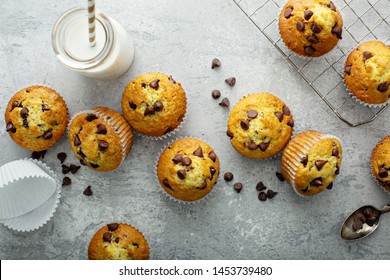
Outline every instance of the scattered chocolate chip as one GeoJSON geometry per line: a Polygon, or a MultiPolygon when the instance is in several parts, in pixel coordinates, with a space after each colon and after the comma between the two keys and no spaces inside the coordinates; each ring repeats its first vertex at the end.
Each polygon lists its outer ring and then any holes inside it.
{"type": "Polygon", "coordinates": [[[61,164],[64,162],[67,156],[68,155],[64,152],[61,152],[57,154],[57,158],[60,160],[61,164]]]}
{"type": "Polygon", "coordinates": [[[283,112],[275,112],[274,114],[279,120],[279,122],[282,122],[284,116],[283,112]]]}
{"type": "Polygon", "coordinates": [[[226,79],[225,80],[225,84],[226,82],[229,86],[233,87],[236,83],[236,78],[234,77],[230,77],[226,79]]]}
{"type": "Polygon", "coordinates": [[[109,232],[105,232],[103,235],[103,241],[107,242],[111,242],[111,240],[112,234],[109,232]]]}
{"type": "Polygon", "coordinates": [[[176,82],[173,78],[171,74],[168,78],[171,83],[172,81],[172,83],[176,84],[176,82]]]}
{"type": "Polygon", "coordinates": [[[303,32],[305,29],[305,25],[303,21],[298,21],[296,25],[296,29],[301,32],[303,32]]]}
{"type": "Polygon", "coordinates": [[[82,167],[80,166],[76,166],[78,165],[71,164],[70,167],[70,172],[73,174],[77,173],[77,171],[82,167]]]}
{"type": "Polygon", "coordinates": [[[243,184],[240,182],[236,182],[238,183],[235,183],[233,187],[236,192],[239,193],[240,193],[243,187],[243,184]]]}
{"type": "Polygon", "coordinates": [[[23,119],[23,121],[22,126],[26,128],[28,128],[29,127],[27,119],[23,119]]]}
{"type": "Polygon", "coordinates": [[[210,172],[212,177],[216,172],[216,169],[212,167],[210,167],[210,172]]]}
{"type": "Polygon", "coordinates": [[[10,109],[11,113],[13,109],[19,106],[19,105],[18,101],[13,101],[11,105],[11,111],[10,109]]]}
{"type": "Polygon", "coordinates": [[[258,182],[256,186],[256,190],[258,191],[262,191],[266,189],[266,186],[262,183],[264,182],[258,182]]]}
{"type": "Polygon", "coordinates": [[[146,88],[147,85],[145,85],[147,84],[142,82],[141,85],[141,87],[146,88]]]}
{"type": "Polygon", "coordinates": [[[92,186],[88,186],[83,192],[84,195],[88,196],[92,196],[93,194],[91,187],[92,186]]]}
{"type": "Polygon", "coordinates": [[[37,152],[35,151],[33,152],[32,153],[31,158],[34,159],[39,160],[41,156],[40,153],[41,152],[37,152]]]}
{"type": "Polygon", "coordinates": [[[308,155],[307,155],[300,160],[300,161],[304,166],[305,168],[308,162],[308,155]]]}
{"type": "Polygon", "coordinates": [[[51,131],[49,130],[45,132],[44,131],[43,137],[45,140],[49,140],[52,139],[53,135],[51,131]]]}
{"type": "Polygon", "coordinates": [[[184,180],[186,176],[187,171],[185,170],[178,170],[177,173],[178,177],[182,180],[184,180]]]}
{"type": "Polygon", "coordinates": [[[198,157],[203,157],[203,152],[201,147],[198,147],[194,152],[193,154],[198,157]]]}
{"type": "Polygon", "coordinates": [[[6,131],[9,132],[14,133],[16,132],[16,128],[15,127],[11,121],[9,121],[6,126],[6,131]]]}
{"type": "Polygon", "coordinates": [[[264,152],[268,148],[269,144],[270,143],[260,143],[259,146],[260,150],[264,152]]]}
{"type": "Polygon", "coordinates": [[[330,190],[333,188],[333,182],[331,182],[326,188],[330,190]]]}
{"type": "Polygon", "coordinates": [[[185,166],[190,166],[192,162],[192,161],[191,159],[187,157],[183,157],[182,161],[181,162],[182,165],[185,166]]]}
{"type": "Polygon", "coordinates": [[[287,19],[291,17],[292,15],[293,8],[291,7],[287,8],[286,8],[284,12],[284,17],[287,19]]]}
{"type": "Polygon", "coordinates": [[[314,47],[310,46],[306,46],[305,48],[304,46],[304,51],[306,55],[311,56],[315,53],[316,49],[314,47]]]}
{"type": "Polygon", "coordinates": [[[322,30],[323,29],[321,25],[320,25],[314,21],[313,22],[311,28],[312,32],[315,33],[320,33],[322,30]]]}
{"type": "Polygon", "coordinates": [[[261,201],[266,201],[267,199],[267,194],[264,192],[260,192],[258,195],[258,199],[261,201]]]}
{"type": "Polygon", "coordinates": [[[335,174],[338,175],[339,173],[339,168],[340,167],[336,166],[335,174]]]}
{"type": "Polygon", "coordinates": [[[327,7],[329,7],[332,11],[336,12],[336,7],[332,1],[328,4],[327,3],[327,7]]]}
{"type": "Polygon", "coordinates": [[[288,126],[293,127],[294,127],[294,121],[292,117],[287,124],[288,126]]]}
{"type": "Polygon", "coordinates": [[[70,167],[66,165],[63,164],[62,167],[62,173],[65,174],[69,173],[70,171],[70,167]]]}
{"type": "Polygon", "coordinates": [[[103,135],[107,134],[107,129],[105,125],[103,124],[99,124],[97,127],[97,134],[103,134],[103,135]]]}
{"type": "Polygon", "coordinates": [[[269,189],[266,194],[267,196],[267,198],[272,199],[277,193],[278,195],[278,192],[274,192],[274,191],[269,189]]]}
{"type": "Polygon", "coordinates": [[[255,110],[249,110],[247,113],[247,117],[252,119],[257,117],[258,116],[258,112],[255,110]]]}
{"type": "Polygon", "coordinates": [[[28,108],[24,107],[26,108],[23,108],[20,112],[20,116],[24,119],[28,117],[29,112],[28,108]]]}
{"type": "Polygon", "coordinates": [[[78,146],[81,145],[81,142],[77,134],[76,136],[75,134],[74,139],[74,146],[78,146]]]}
{"type": "Polygon", "coordinates": [[[252,140],[251,139],[248,145],[248,149],[250,150],[254,150],[258,148],[258,147],[254,141],[252,140]]]}
{"type": "Polygon", "coordinates": [[[338,157],[339,156],[339,152],[337,148],[334,148],[332,151],[332,156],[338,157]]]}
{"type": "Polygon", "coordinates": [[[285,116],[290,116],[291,114],[289,107],[285,106],[283,106],[282,111],[285,116]]]}
{"type": "Polygon", "coordinates": [[[277,177],[281,182],[285,181],[285,179],[282,174],[283,173],[277,172],[275,173],[277,177]]]}
{"type": "Polygon", "coordinates": [[[98,164],[90,163],[90,166],[95,169],[99,167],[99,165],[98,164]]]}
{"type": "Polygon", "coordinates": [[[176,164],[177,164],[181,162],[183,158],[180,154],[178,154],[171,160],[176,164]]]}
{"type": "Polygon", "coordinates": [[[388,171],[385,169],[381,168],[380,170],[379,168],[379,172],[378,174],[380,178],[384,178],[388,177],[388,171]]]}
{"type": "Polygon", "coordinates": [[[228,181],[232,181],[234,177],[233,173],[231,172],[226,172],[224,175],[224,180],[230,182],[228,181]]]}
{"type": "Polygon", "coordinates": [[[110,223],[112,224],[107,224],[107,226],[109,230],[110,231],[114,231],[118,228],[119,224],[117,223],[110,223]]]}
{"type": "Polygon", "coordinates": [[[316,178],[310,183],[312,186],[319,187],[323,185],[322,179],[323,178],[320,177],[316,178]]]}
{"type": "Polygon", "coordinates": [[[66,177],[63,178],[63,181],[62,186],[72,185],[71,184],[71,179],[70,178],[66,176],[66,177]]]}
{"type": "Polygon", "coordinates": [[[352,65],[346,65],[344,69],[345,73],[346,72],[349,76],[351,72],[352,65]]]}
{"type": "Polygon", "coordinates": [[[240,123],[241,128],[244,130],[248,130],[249,128],[249,121],[247,120],[241,120],[240,123]]]}
{"type": "Polygon", "coordinates": [[[387,91],[389,88],[389,84],[388,82],[384,82],[384,83],[379,84],[377,88],[378,91],[383,93],[387,91]]]}
{"type": "Polygon", "coordinates": [[[226,134],[229,138],[233,138],[234,137],[233,133],[229,130],[228,131],[227,129],[226,134]]]}
{"type": "Polygon", "coordinates": [[[221,61],[219,59],[215,58],[212,60],[211,69],[213,69],[221,66],[221,61]]]}
{"type": "Polygon", "coordinates": [[[353,228],[355,231],[359,230],[363,228],[363,222],[359,219],[354,219],[353,228]]]}
{"type": "Polygon", "coordinates": [[[331,33],[337,35],[335,36],[339,39],[342,39],[342,29],[339,25],[338,27],[338,23],[336,23],[332,29],[331,33]]]}
{"type": "Polygon", "coordinates": [[[371,58],[372,57],[374,56],[370,53],[372,52],[364,51],[363,56],[363,61],[365,61],[371,58]]]}
{"type": "Polygon", "coordinates": [[[48,105],[44,104],[42,104],[42,109],[43,113],[45,111],[50,111],[50,107],[48,105]]]}
{"type": "Polygon", "coordinates": [[[151,115],[155,114],[155,110],[148,105],[147,106],[144,112],[144,116],[151,115]]]}
{"type": "Polygon", "coordinates": [[[159,86],[159,84],[160,80],[158,79],[157,79],[153,81],[149,84],[150,87],[156,90],[158,90],[159,86]]]}
{"type": "Polygon", "coordinates": [[[221,102],[218,104],[223,107],[228,107],[230,106],[230,102],[228,98],[224,97],[226,98],[223,98],[221,102]]]}
{"type": "Polygon", "coordinates": [[[211,94],[214,99],[218,99],[221,95],[221,92],[219,90],[215,89],[216,90],[213,90],[211,94]]]}
{"type": "Polygon", "coordinates": [[[308,20],[312,17],[313,13],[311,10],[305,10],[304,13],[304,19],[307,20],[308,20]]]}
{"type": "Polygon", "coordinates": [[[136,104],[134,104],[134,103],[130,101],[129,104],[130,108],[134,110],[137,108],[136,104]]]}
{"type": "Polygon", "coordinates": [[[98,146],[100,151],[105,151],[109,146],[108,142],[107,142],[103,140],[98,140],[98,146]]]}
{"type": "Polygon", "coordinates": [[[327,162],[328,161],[322,160],[316,160],[315,163],[316,166],[318,171],[320,171],[322,168],[327,162]]]}
{"type": "Polygon", "coordinates": [[[217,156],[214,151],[211,151],[208,155],[208,156],[214,163],[216,161],[217,157],[217,156]]]}
{"type": "Polygon", "coordinates": [[[87,121],[90,122],[96,119],[98,119],[98,118],[95,114],[91,113],[88,113],[87,117],[86,118],[87,121]]]}
{"type": "Polygon", "coordinates": [[[163,185],[173,191],[173,190],[170,184],[169,183],[168,179],[164,179],[163,181],[163,185]]]}

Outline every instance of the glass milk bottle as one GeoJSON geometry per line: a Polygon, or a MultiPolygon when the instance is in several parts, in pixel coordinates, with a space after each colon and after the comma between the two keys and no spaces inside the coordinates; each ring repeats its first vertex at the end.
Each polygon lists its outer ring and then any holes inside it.
{"type": "Polygon", "coordinates": [[[118,78],[126,72],[132,63],[134,55],[134,45],[127,31],[115,20],[98,11],[96,13],[95,25],[96,43],[95,47],[90,47],[89,43],[88,24],[88,13],[86,9],[80,8],[75,8],[64,13],[55,23],[52,33],[52,46],[59,60],[68,67],[86,76],[98,79],[107,80],[118,78]]]}

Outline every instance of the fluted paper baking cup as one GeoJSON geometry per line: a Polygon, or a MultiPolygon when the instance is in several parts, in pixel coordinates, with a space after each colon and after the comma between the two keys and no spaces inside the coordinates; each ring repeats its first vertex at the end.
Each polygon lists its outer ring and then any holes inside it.
{"type": "MultiPolygon", "coordinates": [[[[159,160],[164,150],[175,142],[179,140],[187,138],[191,138],[198,139],[203,142],[203,141],[196,137],[188,135],[178,137],[170,141],[165,147],[161,149],[156,159],[155,163],[156,169],[154,173],[155,181],[156,181],[158,186],[160,186],[161,192],[166,198],[177,203],[184,204],[195,204],[203,202],[206,202],[209,198],[213,196],[215,191],[214,190],[217,182],[213,185],[210,191],[204,196],[199,199],[191,201],[181,200],[174,197],[170,194],[162,187],[160,182],[158,178],[158,168],[157,170],[159,160]]],[[[218,172],[218,177],[220,174],[220,169],[218,172]]],[[[205,141],[204,143],[208,145],[205,141]]]]}
{"type": "Polygon", "coordinates": [[[28,160],[21,159],[8,163],[0,167],[0,219],[5,219],[14,218],[27,213],[39,207],[51,197],[56,190],[56,181],[34,163],[28,160]]]}
{"type": "Polygon", "coordinates": [[[55,190],[53,194],[44,202],[39,206],[33,210],[29,212],[14,218],[6,219],[1,219],[0,222],[4,225],[13,230],[20,231],[31,231],[40,228],[50,220],[54,214],[58,205],[60,201],[61,193],[61,184],[55,173],[49,168],[46,164],[34,159],[24,159],[23,161],[29,162],[33,164],[37,167],[48,176],[54,180],[55,184],[55,190]]]}
{"type": "Polygon", "coordinates": [[[381,108],[385,106],[389,103],[389,101],[383,102],[385,103],[373,104],[364,102],[361,100],[351,92],[345,82],[345,80],[343,77],[343,82],[346,92],[350,95],[353,100],[361,105],[371,108],[381,108]]]}

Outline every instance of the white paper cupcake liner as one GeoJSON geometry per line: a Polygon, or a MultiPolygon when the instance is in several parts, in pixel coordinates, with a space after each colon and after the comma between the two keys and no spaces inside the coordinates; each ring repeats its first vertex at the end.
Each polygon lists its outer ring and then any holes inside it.
{"type": "Polygon", "coordinates": [[[300,148],[293,151],[292,149],[286,150],[285,151],[292,160],[288,160],[282,161],[281,165],[281,169],[285,171],[288,175],[284,177],[290,185],[297,194],[301,197],[307,198],[308,197],[302,194],[296,189],[295,182],[295,177],[300,164],[300,160],[305,156],[312,147],[320,141],[324,139],[330,138],[331,139],[335,139],[340,142],[341,147],[342,145],[341,140],[337,137],[332,135],[326,134],[322,134],[320,135],[311,135],[310,138],[312,139],[308,139],[309,137],[304,138],[306,139],[301,139],[300,143],[294,143],[298,146],[300,146],[300,148]]]}
{"type": "MultiPolygon", "coordinates": [[[[250,159],[265,161],[271,161],[281,156],[283,152],[290,140],[294,137],[295,133],[295,128],[294,130],[295,125],[294,123],[294,127],[291,127],[292,130],[291,135],[285,146],[281,149],[281,151],[274,155],[266,158],[252,158],[250,159]]],[[[285,104],[285,102],[275,94],[270,92],[265,91],[263,92],[257,92],[260,93],[266,93],[270,94],[274,96],[280,100],[284,103],[284,105],[288,107],[291,113],[292,118],[294,121],[295,122],[293,113],[290,107],[285,104]]],[[[258,94],[256,93],[252,93],[241,97],[240,99],[234,106],[242,100],[252,95],[258,94]]],[[[251,158],[249,157],[248,157],[240,153],[240,155],[245,156],[243,157],[251,158]]],[[[236,150],[232,144],[231,145],[235,151],[237,151],[236,150]]],[[[229,141],[230,143],[230,138],[229,141]]]]}
{"type": "MultiPolygon", "coordinates": [[[[160,193],[162,194],[168,199],[177,203],[184,205],[193,205],[202,203],[206,203],[213,195],[214,197],[215,190],[214,190],[217,183],[217,181],[211,189],[210,192],[203,197],[197,200],[191,201],[186,201],[178,199],[174,197],[167,192],[165,190],[161,185],[159,179],[158,180],[157,168],[160,157],[164,150],[175,142],[181,139],[188,138],[192,138],[201,140],[197,137],[189,135],[184,135],[171,140],[170,142],[161,149],[155,161],[155,165],[156,169],[154,173],[154,179],[157,183],[157,186],[161,187],[160,188],[160,193]]],[[[218,178],[220,175],[220,169],[219,171],[218,178]]]]}
{"type": "MultiPolygon", "coordinates": [[[[41,227],[47,223],[51,219],[55,212],[57,208],[60,201],[61,193],[61,184],[55,173],[49,168],[46,164],[34,159],[24,159],[23,161],[29,162],[34,164],[40,168],[42,172],[44,172],[54,180],[55,184],[55,190],[53,194],[44,202],[39,206],[33,210],[29,212],[19,216],[13,218],[7,219],[1,219],[0,223],[13,230],[24,232],[35,230],[41,227]]],[[[30,194],[32,194],[31,190],[26,191],[30,194]]]]}
{"type": "MultiPolygon", "coordinates": [[[[69,122],[68,129],[68,134],[69,132],[70,126],[74,119],[78,116],[84,114],[94,114],[103,119],[110,125],[115,128],[118,129],[117,134],[120,138],[121,145],[121,149],[122,157],[120,165],[118,167],[122,164],[125,159],[130,151],[133,143],[134,137],[126,138],[122,133],[125,129],[124,125],[119,124],[118,122],[114,122],[114,118],[98,109],[101,107],[97,107],[92,109],[80,111],[74,115],[73,116],[69,122]]],[[[128,125],[127,121],[125,119],[124,122],[128,125]]],[[[108,108],[110,109],[115,111],[114,109],[108,108]]],[[[133,131],[130,132],[133,133],[133,131]]]]}

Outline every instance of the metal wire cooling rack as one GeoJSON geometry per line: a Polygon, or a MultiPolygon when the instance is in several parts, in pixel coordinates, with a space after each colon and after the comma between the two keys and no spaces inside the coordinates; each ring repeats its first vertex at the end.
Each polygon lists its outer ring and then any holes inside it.
{"type": "Polygon", "coordinates": [[[284,44],[280,37],[278,29],[278,17],[281,10],[287,0],[233,0],[236,4],[296,70],[318,95],[342,121],[353,127],[368,123],[372,121],[386,109],[388,105],[381,108],[370,108],[360,104],[352,99],[345,89],[343,79],[344,63],[349,52],[359,44],[365,41],[377,39],[390,46],[390,0],[332,0],[342,13],[344,23],[343,32],[343,38],[333,50],[320,58],[314,59],[305,59],[293,54],[284,44]]]}

